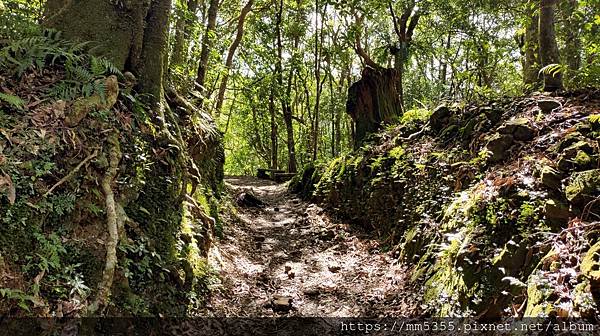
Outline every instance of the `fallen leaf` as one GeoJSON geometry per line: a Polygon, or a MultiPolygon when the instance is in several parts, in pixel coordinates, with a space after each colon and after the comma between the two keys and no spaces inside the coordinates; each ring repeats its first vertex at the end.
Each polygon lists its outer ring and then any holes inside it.
{"type": "Polygon", "coordinates": [[[7,196],[10,204],[13,206],[16,200],[16,190],[11,178],[8,174],[4,174],[3,176],[0,176],[0,192],[7,190],[7,196]]]}

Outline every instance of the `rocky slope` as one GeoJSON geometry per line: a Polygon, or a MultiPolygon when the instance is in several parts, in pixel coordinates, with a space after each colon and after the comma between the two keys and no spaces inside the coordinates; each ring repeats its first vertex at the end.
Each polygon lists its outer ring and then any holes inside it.
{"type": "Polygon", "coordinates": [[[122,74],[107,61],[86,54],[83,46],[61,40],[58,35],[46,31],[43,35],[12,41],[2,41],[0,52],[0,316],[64,316],[150,314],[185,315],[198,306],[203,297],[208,277],[205,260],[215,222],[208,214],[216,216],[215,200],[219,161],[215,157],[214,148],[219,148],[219,137],[211,120],[201,115],[192,125],[196,138],[180,134],[178,124],[183,121],[168,108],[186,111],[170,100],[165,113],[170,120],[157,120],[157,112],[148,110],[132,89],[136,78],[129,73],[122,74]],[[188,193],[198,179],[203,180],[194,193],[188,193]]]}
{"type": "Polygon", "coordinates": [[[475,316],[484,318],[506,316],[546,316],[593,317],[598,311],[600,272],[598,233],[600,229],[600,91],[581,91],[556,96],[536,95],[519,99],[506,99],[478,106],[440,106],[432,112],[421,110],[406,113],[399,125],[377,135],[365,146],[324,166],[309,167],[290,184],[292,190],[327,205],[330,209],[373,231],[410,267],[412,282],[422,285],[425,294],[423,298],[430,314],[437,316],[475,316]]]}

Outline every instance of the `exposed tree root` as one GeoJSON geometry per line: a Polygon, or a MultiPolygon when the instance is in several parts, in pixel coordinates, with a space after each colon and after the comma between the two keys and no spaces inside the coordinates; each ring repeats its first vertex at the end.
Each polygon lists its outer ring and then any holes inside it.
{"type": "Polygon", "coordinates": [[[106,248],[107,252],[105,266],[96,298],[90,305],[87,310],[88,315],[93,315],[97,312],[103,310],[107,305],[113,281],[115,269],[117,264],[116,248],[119,240],[119,223],[123,224],[123,218],[119,218],[117,210],[118,206],[115,201],[115,197],[111,185],[117,174],[118,165],[122,155],[116,131],[108,137],[109,153],[109,167],[101,182],[101,186],[105,197],[107,217],[108,240],[106,243],[106,248]]]}
{"type": "Polygon", "coordinates": [[[55,189],[72,178],[78,171],[82,167],[88,162],[97,156],[99,150],[95,150],[93,153],[88,156],[75,167],[69,174],[64,177],[50,188],[44,195],[44,197],[46,197],[52,193],[55,189]]]}

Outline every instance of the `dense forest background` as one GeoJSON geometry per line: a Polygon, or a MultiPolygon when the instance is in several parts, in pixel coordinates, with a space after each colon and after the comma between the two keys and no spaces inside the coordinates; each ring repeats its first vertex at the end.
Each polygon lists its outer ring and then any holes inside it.
{"type": "MultiPolygon", "coordinates": [[[[214,117],[225,136],[226,171],[233,174],[252,173],[258,167],[280,168],[293,171],[311,161],[330,159],[353,148],[351,118],[344,112],[348,88],[360,77],[363,66],[371,63],[397,69],[401,75],[402,108],[406,116],[423,117],[442,101],[452,102],[481,100],[507,95],[516,96],[539,89],[543,75],[539,71],[561,73],[566,88],[572,89],[599,84],[598,40],[600,21],[597,1],[408,1],[246,1],[173,1],[169,26],[168,75],[176,87],[192,92],[204,109],[214,117]],[[558,50],[543,60],[540,51],[540,33],[555,36],[558,50]],[[552,8],[540,20],[540,5],[552,8]]],[[[4,37],[27,33],[48,14],[42,2],[5,1],[2,28],[4,37]]]]}

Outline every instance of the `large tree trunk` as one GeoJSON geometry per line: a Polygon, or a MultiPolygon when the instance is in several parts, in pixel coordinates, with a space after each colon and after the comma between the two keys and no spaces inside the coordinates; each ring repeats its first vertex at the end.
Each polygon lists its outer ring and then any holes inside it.
{"type": "Polygon", "coordinates": [[[138,87],[139,91],[150,95],[149,103],[153,111],[160,111],[161,100],[163,93],[163,85],[164,75],[168,66],[167,59],[168,30],[171,5],[171,0],[152,0],[150,8],[147,15],[142,47],[140,61],[135,69],[139,76],[138,87]]]}
{"type": "MultiPolygon", "coordinates": [[[[555,15],[555,8],[558,0],[540,0],[539,38],[541,62],[544,67],[551,64],[560,64],[560,58],[558,46],[556,40],[554,23],[555,15]]],[[[544,73],[544,91],[554,91],[562,89],[562,75],[560,72],[544,73]]]]}
{"type": "Polygon", "coordinates": [[[218,11],[219,5],[219,0],[211,0],[209,5],[206,28],[202,41],[202,46],[200,58],[198,68],[196,82],[199,87],[201,92],[204,94],[206,91],[204,87],[205,83],[207,70],[210,53],[213,45],[214,39],[212,35],[215,30],[218,11]]]}
{"type": "Polygon", "coordinates": [[[244,25],[245,19],[247,15],[250,11],[253,4],[253,0],[249,0],[246,4],[242,9],[240,15],[238,19],[236,36],[228,51],[228,53],[225,64],[225,71],[226,71],[220,84],[215,110],[215,114],[217,117],[220,113],[223,103],[231,66],[232,66],[235,53],[238,47],[242,40],[244,32],[244,25]]]}
{"type": "Polygon", "coordinates": [[[382,125],[392,123],[402,113],[396,86],[398,82],[398,73],[393,69],[380,69],[364,68],[362,78],[351,86],[348,91],[348,99],[346,107],[346,111],[350,115],[354,122],[354,145],[356,149],[362,144],[368,135],[381,129],[382,125]]]}
{"type": "Polygon", "coordinates": [[[62,31],[65,38],[78,41],[93,41],[98,44],[94,49],[96,53],[109,59],[120,69],[132,69],[138,62],[141,55],[145,22],[151,0],[134,0],[123,2],[119,4],[104,0],[82,1],[48,0],[45,9],[45,17],[42,22],[44,26],[62,31]]]}
{"type": "Polygon", "coordinates": [[[148,102],[154,111],[160,113],[159,105],[163,92],[163,83],[167,53],[168,34],[171,0],[137,0],[115,3],[101,0],[85,1],[48,0],[46,5],[44,25],[62,31],[66,38],[81,41],[93,41],[99,44],[95,49],[97,53],[108,58],[119,68],[131,71],[138,77],[138,92],[148,94],[148,102]]]}

